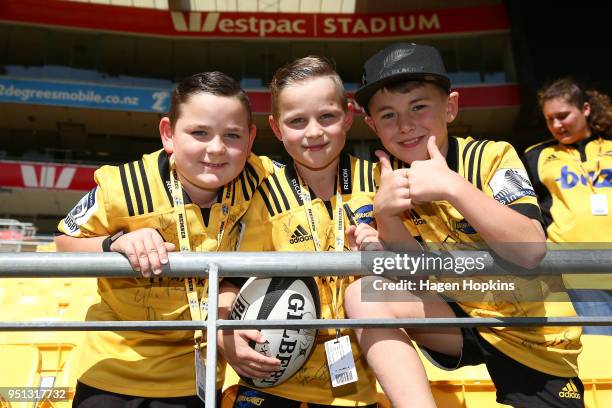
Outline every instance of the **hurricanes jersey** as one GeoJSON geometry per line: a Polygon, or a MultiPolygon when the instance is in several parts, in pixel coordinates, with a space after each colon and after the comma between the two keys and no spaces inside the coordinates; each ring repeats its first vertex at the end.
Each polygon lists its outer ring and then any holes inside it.
{"type": "Polygon", "coordinates": [[[586,139],[576,144],[565,146],[553,140],[535,145],[526,150],[523,160],[539,198],[549,242],[610,242],[612,238],[612,214],[604,215],[593,215],[590,197],[594,194],[606,195],[608,214],[612,209],[612,141],[612,137],[608,136],[600,139],[594,137],[586,139]],[[588,178],[592,179],[596,173],[598,178],[592,182],[588,178]]]}
{"type": "MultiPolygon", "coordinates": [[[[301,188],[294,166],[290,164],[266,179],[260,186],[243,221],[244,228],[239,247],[240,251],[316,251],[301,195],[301,188]]],[[[335,330],[325,330],[318,331],[317,343],[312,354],[305,364],[291,379],[275,387],[266,388],[264,392],[295,400],[318,404],[346,406],[366,405],[376,402],[375,378],[370,370],[366,368],[366,361],[351,330],[342,330],[342,335],[350,335],[358,376],[358,381],[353,392],[347,395],[336,396],[332,390],[325,354],[324,342],[335,337],[335,330]]],[[[340,156],[338,174],[345,216],[344,226],[350,225],[348,215],[349,209],[356,223],[372,221],[373,198],[374,194],[373,163],[344,154],[340,156]]],[[[345,318],[343,306],[343,290],[353,281],[354,277],[330,278],[316,277],[319,290],[322,319],[345,318]],[[339,290],[336,315],[333,311],[333,292],[339,290]]],[[[335,251],[335,234],[332,211],[336,208],[336,195],[332,196],[330,201],[323,201],[310,191],[322,251],[335,251]]],[[[344,250],[348,250],[346,237],[344,250]]]]}
{"type": "MultiPolygon", "coordinates": [[[[195,380],[193,342],[193,331],[148,331],[132,332],[88,331],[80,362],[80,381],[90,386],[118,393],[151,397],[175,397],[195,394],[195,380]]],[[[122,230],[128,232],[147,227],[156,229],[166,241],[180,247],[174,218],[170,184],[169,156],[161,150],[154,153],[145,155],[139,160],[119,166],[103,166],[95,172],[96,187],[82,198],[58,226],[59,232],[76,237],[90,237],[112,235],[122,230]]],[[[98,286],[101,302],[90,307],[86,320],[191,320],[183,278],[135,278],[98,278],[98,286]]],[[[268,159],[251,155],[241,175],[219,192],[217,202],[208,210],[193,204],[184,191],[185,211],[192,251],[234,251],[238,234],[238,221],[245,211],[258,185],[274,168],[268,159]],[[231,196],[230,211],[222,241],[217,249],[217,235],[220,226],[222,197],[228,192],[231,196]]],[[[217,387],[221,386],[224,376],[224,362],[218,365],[217,387]]],[[[202,297],[205,278],[197,279],[198,297],[202,297]]]]}
{"type": "MultiPolygon", "coordinates": [[[[509,143],[450,137],[446,161],[449,168],[468,180],[477,188],[499,202],[532,219],[541,220],[536,196],[526,172],[513,147],[509,143]]],[[[479,328],[479,333],[490,343],[502,352],[523,364],[540,371],[558,376],[573,377],[577,372],[576,358],[581,350],[579,339],[581,331],[579,327],[509,327],[505,328],[479,328]]],[[[436,201],[415,207],[403,216],[404,225],[417,240],[428,243],[458,243],[476,249],[483,240],[478,233],[448,201],[436,201]]],[[[524,301],[525,293],[532,294],[532,290],[541,291],[540,284],[529,279],[513,276],[516,290],[510,293],[510,300],[500,301],[457,302],[470,316],[477,317],[565,316],[576,316],[570,302],[535,302],[533,296],[528,296],[529,301],[524,301]]],[[[392,159],[393,168],[410,167],[397,159],[392,159]]],[[[444,295],[453,298],[454,292],[445,290],[444,295]]],[[[377,181],[380,173],[377,167],[376,176],[377,181]]]]}
{"type": "MultiPolygon", "coordinates": [[[[600,138],[589,138],[572,145],[563,145],[554,140],[543,142],[528,148],[523,157],[523,161],[534,185],[542,209],[548,241],[556,243],[607,243],[607,249],[612,239],[612,172],[612,137],[606,136],[600,138]],[[593,215],[592,199],[594,195],[604,196],[603,203],[605,215],[593,215]]],[[[568,274],[564,276],[568,287],[591,289],[612,289],[610,275],[590,275],[568,274]]],[[[585,249],[593,248],[590,244],[585,249]]]]}

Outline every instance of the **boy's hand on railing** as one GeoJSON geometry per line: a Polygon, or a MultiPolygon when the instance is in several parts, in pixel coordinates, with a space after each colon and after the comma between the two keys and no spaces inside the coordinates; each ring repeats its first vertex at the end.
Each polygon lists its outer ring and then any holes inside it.
{"type": "Polygon", "coordinates": [[[128,259],[132,268],[137,272],[141,273],[143,277],[151,277],[151,270],[154,275],[160,275],[162,271],[162,265],[168,264],[168,252],[175,251],[175,245],[164,241],[160,235],[155,229],[149,228],[145,228],[124,234],[114,241],[110,247],[111,251],[124,254],[128,259]]]}
{"type": "Polygon", "coordinates": [[[220,330],[217,336],[217,340],[220,351],[226,360],[240,376],[251,378],[259,378],[264,379],[269,377],[276,371],[280,369],[280,360],[262,355],[249,346],[249,341],[254,341],[260,344],[267,342],[265,338],[258,330],[220,330]]]}
{"type": "Polygon", "coordinates": [[[384,249],[384,248],[378,236],[378,231],[367,223],[361,223],[356,226],[351,226],[347,229],[347,233],[349,240],[349,247],[351,251],[379,251],[384,249]]]}

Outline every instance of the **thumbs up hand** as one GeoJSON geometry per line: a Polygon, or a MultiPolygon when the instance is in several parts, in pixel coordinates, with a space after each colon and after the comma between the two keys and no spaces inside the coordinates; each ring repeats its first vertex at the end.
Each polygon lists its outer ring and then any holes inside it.
{"type": "Polygon", "coordinates": [[[412,163],[407,175],[408,187],[413,205],[419,205],[428,202],[439,200],[448,200],[448,194],[454,183],[453,179],[459,175],[448,168],[445,156],[440,151],[437,145],[435,136],[430,136],[427,143],[427,148],[429,155],[429,159],[425,160],[419,160],[412,163]]]}
{"type": "Polygon", "coordinates": [[[412,208],[412,204],[407,176],[408,169],[403,169],[393,170],[389,157],[385,152],[378,150],[375,153],[380,160],[379,164],[381,171],[380,185],[376,194],[374,202],[374,211],[376,217],[391,217],[398,216],[407,210],[412,208]]]}

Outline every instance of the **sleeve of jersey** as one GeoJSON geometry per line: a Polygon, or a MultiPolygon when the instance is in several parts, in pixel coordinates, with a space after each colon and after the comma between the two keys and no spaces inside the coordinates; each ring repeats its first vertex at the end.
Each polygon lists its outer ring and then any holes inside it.
{"type": "Polygon", "coordinates": [[[482,173],[483,191],[499,202],[528,217],[543,222],[535,191],[526,170],[512,145],[506,142],[489,142],[484,150],[480,169],[482,173]]]}
{"type": "Polygon", "coordinates": [[[550,192],[542,182],[539,173],[539,162],[543,147],[542,144],[538,144],[527,149],[521,159],[527,171],[537,196],[540,207],[542,211],[542,217],[544,222],[545,230],[552,222],[552,216],[550,212],[550,208],[552,203],[552,197],[550,192]]]}
{"type": "MultiPolygon", "coordinates": [[[[112,186],[112,173],[116,168],[109,166],[105,166],[95,171],[94,178],[97,184],[92,190],[85,194],[69,213],[58,223],[58,229],[61,233],[75,237],[84,238],[108,235],[117,232],[112,224],[112,218],[108,212],[112,206],[108,189],[112,186]]],[[[115,181],[119,183],[118,178],[115,181]]]]}

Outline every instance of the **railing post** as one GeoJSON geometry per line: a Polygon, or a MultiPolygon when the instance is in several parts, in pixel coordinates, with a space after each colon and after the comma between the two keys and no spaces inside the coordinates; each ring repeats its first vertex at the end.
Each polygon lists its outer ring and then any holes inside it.
{"type": "Polygon", "coordinates": [[[207,326],[207,342],[206,365],[206,391],[205,402],[207,408],[216,408],[216,375],[217,353],[217,330],[218,308],[218,294],[219,290],[218,267],[217,263],[210,263],[208,267],[208,303],[207,326]]]}

